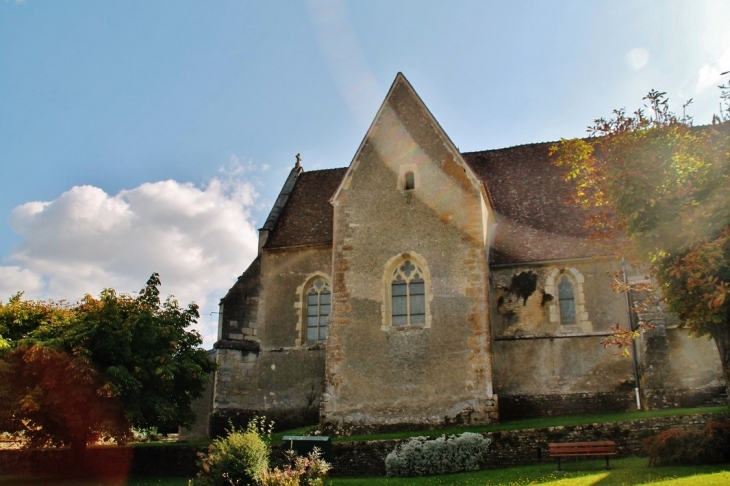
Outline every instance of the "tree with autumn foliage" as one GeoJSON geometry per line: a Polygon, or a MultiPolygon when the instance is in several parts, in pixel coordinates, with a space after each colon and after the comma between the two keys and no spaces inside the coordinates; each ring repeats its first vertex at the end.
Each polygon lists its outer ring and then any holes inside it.
{"type": "MultiPolygon", "coordinates": [[[[689,117],[676,115],[671,110],[665,93],[652,91],[644,98],[647,106],[630,114],[623,110],[615,110],[610,118],[598,118],[588,130],[592,138],[564,140],[552,147],[555,164],[566,169],[566,179],[574,183],[573,202],[586,209],[587,222],[596,239],[610,242],[618,248],[621,255],[648,265],[655,289],[669,311],[678,317],[683,325],[696,335],[710,334],[717,345],[726,382],[730,385],[730,84],[721,85],[721,113],[714,116],[711,125],[695,127],[689,117]]],[[[633,332],[625,329],[612,343],[621,345],[633,332]]]]}
{"type": "Polygon", "coordinates": [[[196,304],[183,308],[172,297],[161,303],[159,275],[153,274],[138,295],[117,294],[113,289],[106,289],[96,298],[88,295],[73,305],[63,302],[22,300],[22,294],[14,295],[7,304],[0,303],[0,431],[18,433],[32,446],[68,446],[81,455],[87,444],[102,439],[112,439],[122,445],[131,438],[131,428],[168,428],[190,424],[194,419],[190,402],[201,395],[209,375],[215,367],[201,347],[202,339],[196,331],[187,329],[199,316],[196,304]]]}

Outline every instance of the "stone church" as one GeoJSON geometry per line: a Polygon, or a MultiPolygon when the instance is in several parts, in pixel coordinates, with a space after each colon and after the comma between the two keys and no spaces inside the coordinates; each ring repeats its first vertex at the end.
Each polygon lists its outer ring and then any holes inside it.
{"type": "Polygon", "coordinates": [[[602,346],[611,325],[635,326],[638,318],[631,310],[631,295],[612,292],[608,272],[623,269],[632,282],[646,278],[588,238],[581,209],[564,204],[569,187],[549,157],[550,142],[461,154],[403,75],[398,74],[348,168],[305,171],[298,159],[259,234],[259,254],[221,301],[218,337],[213,353],[219,366],[211,392],[210,433],[219,434],[230,420],[243,423],[254,414],[266,415],[282,428],[318,423],[327,430],[342,433],[367,430],[483,423],[520,417],[699,405],[723,399],[724,385],[714,342],[689,337],[659,310],[648,317],[657,326],[638,340],[630,358],[602,346]]]}

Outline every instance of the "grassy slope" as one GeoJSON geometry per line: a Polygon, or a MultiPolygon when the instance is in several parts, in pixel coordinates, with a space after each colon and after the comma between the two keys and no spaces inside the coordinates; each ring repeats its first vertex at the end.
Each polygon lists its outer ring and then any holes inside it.
{"type": "MultiPolygon", "coordinates": [[[[415,484],[422,485],[505,485],[542,484],[554,486],[641,484],[690,486],[695,485],[730,485],[730,465],[702,466],[680,466],[648,468],[646,459],[629,458],[610,461],[613,468],[609,471],[603,470],[604,461],[583,461],[565,464],[565,472],[557,473],[553,463],[426,478],[339,478],[331,480],[330,484],[337,486],[378,485],[398,486],[415,484]]],[[[646,412],[635,412],[581,416],[546,417],[503,422],[497,425],[429,430],[332,438],[336,441],[374,440],[404,438],[421,435],[433,436],[458,433],[466,431],[485,432],[616,422],[665,416],[677,416],[704,413],[729,412],[727,406],[686,409],[674,409],[646,412]]],[[[0,486],[187,486],[187,478],[135,478],[112,481],[65,482],[51,479],[37,479],[0,476],[0,486]]],[[[280,443],[283,435],[302,435],[313,427],[309,426],[275,434],[272,438],[274,444],[280,443]]],[[[143,445],[176,446],[169,443],[143,445]]]]}
{"type": "MultiPolygon", "coordinates": [[[[676,416],[696,414],[726,412],[730,411],[727,406],[717,406],[682,409],[671,409],[652,411],[643,411],[574,416],[545,417],[506,421],[493,425],[466,427],[455,427],[433,430],[425,430],[339,437],[333,437],[333,442],[397,439],[419,436],[438,436],[442,434],[458,434],[466,431],[473,432],[489,432],[563,426],[582,425],[596,423],[609,423],[666,416],[676,416]]],[[[304,434],[316,426],[309,426],[274,434],[271,441],[275,444],[279,444],[284,435],[300,435],[304,434]]]]}

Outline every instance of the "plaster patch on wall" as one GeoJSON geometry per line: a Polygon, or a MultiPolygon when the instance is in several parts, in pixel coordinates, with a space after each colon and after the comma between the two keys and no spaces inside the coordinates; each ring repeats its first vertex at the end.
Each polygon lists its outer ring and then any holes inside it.
{"type": "Polygon", "coordinates": [[[497,285],[497,308],[498,312],[508,318],[508,323],[503,335],[512,335],[536,332],[545,314],[545,303],[551,300],[552,296],[546,294],[544,290],[538,288],[539,275],[531,271],[521,271],[513,274],[509,287],[497,285]]]}

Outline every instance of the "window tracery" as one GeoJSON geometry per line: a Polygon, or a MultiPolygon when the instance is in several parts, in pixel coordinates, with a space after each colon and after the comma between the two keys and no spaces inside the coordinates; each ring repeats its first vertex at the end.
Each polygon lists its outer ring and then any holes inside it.
{"type": "Polygon", "coordinates": [[[412,263],[411,260],[406,260],[404,263],[396,268],[393,273],[391,285],[392,311],[392,325],[425,324],[425,283],[422,277],[423,271],[412,263]]]}
{"type": "Polygon", "coordinates": [[[384,286],[383,317],[383,329],[386,330],[392,327],[430,327],[431,318],[429,314],[430,288],[431,281],[425,261],[418,255],[412,253],[399,255],[391,259],[386,266],[383,282],[384,286]]]}
{"type": "Polygon", "coordinates": [[[307,342],[314,342],[326,340],[327,319],[330,313],[331,307],[331,291],[328,283],[322,278],[318,278],[312,282],[307,293],[306,299],[307,317],[307,342]]]}

